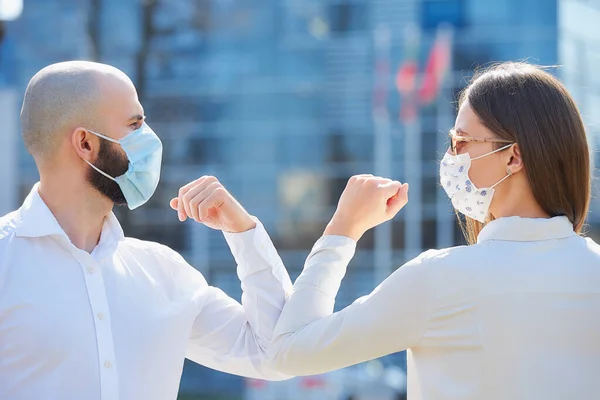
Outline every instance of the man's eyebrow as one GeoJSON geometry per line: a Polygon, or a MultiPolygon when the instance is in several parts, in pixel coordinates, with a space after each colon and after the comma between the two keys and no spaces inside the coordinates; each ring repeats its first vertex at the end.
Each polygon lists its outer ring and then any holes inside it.
{"type": "Polygon", "coordinates": [[[136,115],[135,115],[129,118],[129,120],[132,120],[141,121],[145,119],[145,116],[138,114],[136,115]]]}

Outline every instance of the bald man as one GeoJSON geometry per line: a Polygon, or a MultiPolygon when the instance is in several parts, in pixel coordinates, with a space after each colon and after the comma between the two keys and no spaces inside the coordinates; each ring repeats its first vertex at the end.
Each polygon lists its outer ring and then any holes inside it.
{"type": "Polygon", "coordinates": [[[162,151],[161,141],[147,124],[133,82],[117,68],[90,62],[66,62],[45,67],[31,79],[25,94],[21,115],[23,139],[39,170],[40,182],[33,187],[20,209],[0,218],[0,399],[164,400],[177,398],[184,357],[217,370],[249,377],[273,380],[288,378],[268,368],[264,354],[292,283],[264,228],[213,177],[202,177],[183,187],[171,203],[181,221],[189,218],[223,232],[236,261],[243,291],[242,305],[208,284],[203,276],[174,251],[159,244],[126,238],[112,211],[114,205],[127,205],[131,210],[144,204],[153,194],[159,181],[162,151]]]}

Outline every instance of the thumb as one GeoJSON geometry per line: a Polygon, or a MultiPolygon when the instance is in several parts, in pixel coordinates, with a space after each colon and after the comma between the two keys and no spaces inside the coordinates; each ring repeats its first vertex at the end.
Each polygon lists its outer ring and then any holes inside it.
{"type": "Polygon", "coordinates": [[[175,210],[179,209],[178,208],[179,199],[178,198],[174,198],[170,200],[170,207],[175,210]]]}
{"type": "Polygon", "coordinates": [[[395,216],[408,202],[408,193],[409,185],[405,182],[399,189],[396,194],[389,198],[387,202],[387,212],[393,216],[395,216]]]}

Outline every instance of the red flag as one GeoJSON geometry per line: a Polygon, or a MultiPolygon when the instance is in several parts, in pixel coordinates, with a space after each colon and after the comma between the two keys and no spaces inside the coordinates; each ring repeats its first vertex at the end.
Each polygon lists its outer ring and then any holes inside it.
{"type": "Polygon", "coordinates": [[[396,76],[396,87],[399,93],[404,95],[413,91],[414,91],[416,84],[416,78],[418,70],[417,62],[414,60],[410,60],[405,63],[399,67],[396,76]]]}
{"type": "Polygon", "coordinates": [[[423,82],[419,92],[419,97],[422,104],[429,104],[435,100],[437,96],[444,76],[450,67],[451,49],[451,37],[448,31],[439,29],[435,42],[429,56],[424,73],[423,82]]]}
{"type": "Polygon", "coordinates": [[[414,60],[409,60],[399,67],[395,81],[397,89],[402,98],[400,113],[400,119],[406,121],[415,119],[417,116],[417,105],[415,101],[415,93],[418,70],[418,66],[417,61],[413,59],[414,60]]]}
{"type": "Polygon", "coordinates": [[[417,83],[419,71],[418,58],[420,38],[420,30],[418,26],[414,25],[406,25],[404,33],[404,41],[403,46],[404,60],[397,70],[395,81],[396,88],[400,96],[400,107],[399,116],[400,120],[407,122],[416,119],[418,115],[417,92],[417,83]]]}

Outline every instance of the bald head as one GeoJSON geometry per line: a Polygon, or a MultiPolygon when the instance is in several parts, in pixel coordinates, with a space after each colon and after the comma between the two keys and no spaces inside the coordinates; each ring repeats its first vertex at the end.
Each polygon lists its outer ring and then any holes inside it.
{"type": "Polygon", "coordinates": [[[76,127],[85,127],[90,129],[103,130],[98,126],[102,122],[101,114],[102,110],[111,99],[107,92],[108,88],[115,86],[127,86],[129,91],[136,92],[129,78],[121,71],[111,66],[103,64],[83,61],[74,61],[54,64],[44,68],[33,77],[27,86],[21,112],[21,121],[23,137],[27,150],[37,161],[49,159],[59,146],[76,127]]]}

